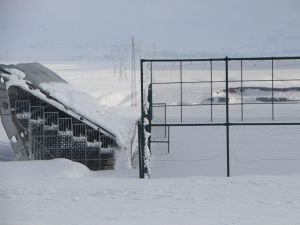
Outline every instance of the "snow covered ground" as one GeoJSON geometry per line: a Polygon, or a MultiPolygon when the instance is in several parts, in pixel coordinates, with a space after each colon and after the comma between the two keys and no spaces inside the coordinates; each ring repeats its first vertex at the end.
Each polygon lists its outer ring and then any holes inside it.
{"type": "MultiPolygon", "coordinates": [[[[276,174],[286,174],[279,176],[250,175],[225,178],[225,163],[223,159],[224,153],[217,147],[222,140],[213,137],[205,140],[206,144],[214,143],[210,149],[203,149],[196,168],[190,167],[190,171],[180,171],[182,167],[175,163],[175,167],[167,163],[165,168],[160,168],[161,164],[156,159],[165,159],[163,155],[153,156],[153,175],[151,180],[138,180],[138,171],[128,167],[128,145],[126,150],[118,153],[117,169],[113,171],[102,171],[92,172],[80,164],[63,159],[58,159],[47,161],[13,162],[0,162],[0,225],[21,225],[88,224],[92,225],[99,224],[194,224],[217,225],[266,225],[300,225],[300,174],[291,174],[295,168],[299,168],[299,161],[286,159],[286,170],[276,174]],[[201,167],[202,173],[218,170],[222,173],[205,175],[218,175],[224,177],[205,177],[197,176],[201,167]],[[211,161],[205,164],[205,158],[209,158],[221,155],[222,161],[211,161]],[[158,178],[163,176],[170,177],[174,178],[158,178]]],[[[139,107],[130,107],[130,81],[125,79],[121,80],[110,71],[101,69],[97,63],[74,64],[70,63],[44,63],[48,67],[56,72],[73,85],[94,96],[101,105],[109,107],[122,119],[127,121],[128,126],[133,126],[135,121],[139,116],[139,107]]],[[[253,174],[260,163],[254,161],[268,157],[279,157],[286,156],[277,151],[277,155],[262,151],[273,139],[266,139],[266,145],[261,144],[254,154],[249,153],[250,145],[246,144],[244,149],[239,148],[247,135],[240,135],[240,131],[236,129],[237,141],[232,143],[235,150],[233,155],[247,167],[242,168],[237,164],[232,165],[239,171],[248,171],[251,166],[253,174]]],[[[2,160],[15,160],[2,125],[0,125],[0,156],[2,160]]],[[[272,147],[282,149],[282,140],[292,134],[296,134],[298,130],[296,129],[281,130],[282,138],[273,143],[272,147]]],[[[255,141],[263,136],[268,137],[270,130],[266,129],[258,132],[249,142],[255,141]]],[[[171,137],[179,147],[184,148],[185,143],[174,140],[177,130],[173,129],[171,137]]],[[[298,140],[288,139],[294,147],[298,147],[298,140]]],[[[193,157],[199,148],[192,148],[189,157],[193,157]]],[[[291,148],[285,153],[290,152],[295,158],[296,148],[291,148]]],[[[205,145],[199,139],[195,138],[193,144],[205,145]]],[[[196,131],[184,130],[183,135],[187,136],[196,131]]],[[[211,130],[205,130],[217,136],[219,131],[211,130]]]]}
{"type": "MultiPolygon", "coordinates": [[[[232,170],[242,172],[233,175],[256,173],[262,167],[274,171],[275,162],[283,162],[283,167],[276,171],[277,176],[247,175],[231,177],[200,177],[199,170],[203,174],[225,176],[225,151],[219,147],[223,140],[222,131],[187,128],[180,131],[176,128],[171,130],[172,150],[176,157],[189,143],[189,158],[196,157],[195,163],[188,172],[183,170],[187,163],[165,162],[165,148],[153,155],[152,178],[148,180],[138,180],[138,170],[128,169],[128,151],[118,152],[117,170],[92,172],[80,164],[61,159],[46,161],[14,162],[0,162],[0,225],[54,225],[151,224],[249,225],[300,225],[300,174],[290,174],[300,170],[299,128],[271,130],[267,129],[247,130],[232,129],[232,134],[235,139],[232,143],[232,170]],[[194,132],[193,142],[175,140],[178,136],[187,137],[194,132]],[[215,134],[211,136],[202,140],[197,138],[205,133],[215,134]],[[250,147],[258,140],[260,144],[255,148],[250,147]],[[202,156],[198,155],[200,145],[202,156]],[[179,148],[174,148],[175,143],[179,148]]],[[[132,127],[139,114],[140,107],[130,108],[130,81],[114,76],[108,66],[99,66],[100,62],[84,63],[79,61],[111,59],[115,57],[114,46],[129,45],[132,34],[143,57],[143,49],[159,57],[214,57],[237,56],[261,56],[300,55],[299,0],[229,1],[210,0],[128,1],[115,0],[111,1],[37,0],[18,1],[0,0],[0,61],[8,60],[27,61],[38,61],[56,72],[73,85],[95,97],[99,103],[112,109],[118,117],[132,127]],[[53,59],[61,62],[45,62],[53,59]],[[73,60],[73,62],[62,62],[62,60],[73,60]]],[[[0,161],[10,161],[15,159],[4,130],[0,122],[0,161]]],[[[187,85],[190,94],[182,103],[207,102],[209,93],[187,85]]],[[[257,110],[245,107],[245,120],[249,114],[255,120],[270,118],[270,107],[257,110]]],[[[300,108],[291,107],[285,111],[276,106],[275,111],[276,118],[289,114],[300,115],[300,108]]],[[[184,119],[199,122],[199,118],[190,115],[203,114],[202,109],[195,107],[184,119]]],[[[224,97],[223,86],[214,86],[214,97],[217,101],[224,97]]],[[[217,106],[213,119],[222,121],[219,111],[224,111],[223,106],[217,106]]],[[[252,91],[244,98],[251,102],[255,97],[252,91]]],[[[172,91],[163,91],[166,98],[172,97],[172,91]]],[[[260,97],[269,97],[269,93],[259,91],[260,97]]],[[[293,92],[290,98],[298,100],[298,93],[293,92]]],[[[231,102],[240,101],[238,95],[231,98],[231,102]]],[[[239,108],[230,108],[240,115],[239,108]]],[[[200,119],[206,120],[210,118],[202,116],[200,119]]],[[[179,101],[169,102],[176,105],[179,101]]],[[[281,93],[275,93],[280,99],[281,93]]]]}
{"type": "Polygon", "coordinates": [[[165,179],[157,179],[141,180],[137,179],[129,173],[123,172],[123,177],[119,177],[115,172],[92,172],[82,165],[63,159],[57,159],[49,161],[15,162],[0,162],[0,225],[39,225],[70,224],[74,225],[119,224],[144,224],[149,225],[156,224],[193,225],[197,224],[214,225],[300,225],[300,175],[274,176],[246,176],[227,178],[197,177],[165,179]]]}

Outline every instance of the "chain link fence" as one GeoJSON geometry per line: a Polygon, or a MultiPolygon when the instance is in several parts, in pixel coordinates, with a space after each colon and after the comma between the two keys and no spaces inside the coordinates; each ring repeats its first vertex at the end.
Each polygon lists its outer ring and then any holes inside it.
{"type": "Polygon", "coordinates": [[[198,176],[226,176],[248,174],[266,174],[275,175],[300,172],[300,153],[299,149],[300,133],[300,57],[254,58],[226,58],[216,59],[160,60],[141,60],[141,71],[142,113],[140,139],[140,176],[163,177],[198,176]]]}

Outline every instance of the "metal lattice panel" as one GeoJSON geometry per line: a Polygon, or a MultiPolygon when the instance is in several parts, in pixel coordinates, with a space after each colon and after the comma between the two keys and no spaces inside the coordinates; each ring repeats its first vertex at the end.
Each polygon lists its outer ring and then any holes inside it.
{"type": "Polygon", "coordinates": [[[42,85],[51,82],[67,84],[68,83],[52,71],[38,63],[24,63],[26,64],[8,65],[0,65],[0,113],[2,122],[17,158],[21,160],[36,159],[40,160],[57,158],[61,157],[70,159],[86,165],[91,169],[95,170],[102,169],[114,169],[114,150],[117,145],[116,140],[116,136],[109,130],[91,119],[84,116],[79,112],[62,103],[59,96],[53,97],[50,92],[44,90],[42,85]],[[18,77],[18,82],[13,86],[8,86],[8,81],[15,76],[11,69],[17,70],[25,74],[23,78],[18,77]]]}
{"type": "Polygon", "coordinates": [[[29,152],[29,158],[38,160],[58,158],[65,158],[84,164],[93,170],[106,169],[113,169],[114,165],[114,156],[115,140],[90,127],[84,123],[67,114],[21,89],[17,87],[12,87],[9,89],[10,97],[10,104],[13,105],[12,112],[13,118],[15,118],[16,124],[25,141],[27,140],[29,152]],[[102,154],[106,154],[103,160],[102,158],[102,154]],[[110,150],[108,155],[108,149],[110,150]]]}

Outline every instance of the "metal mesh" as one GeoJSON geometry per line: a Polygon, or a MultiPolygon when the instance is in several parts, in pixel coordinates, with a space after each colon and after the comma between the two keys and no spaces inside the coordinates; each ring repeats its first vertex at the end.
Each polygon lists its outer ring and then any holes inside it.
{"type": "MultiPolygon", "coordinates": [[[[263,174],[278,174],[300,172],[299,162],[300,158],[296,150],[298,133],[300,125],[300,57],[284,57],[282,58],[240,58],[177,60],[142,60],[142,88],[146,96],[142,99],[142,104],[149,103],[149,109],[142,107],[142,125],[145,131],[150,132],[152,136],[148,139],[151,155],[151,177],[168,177],[202,175],[218,175],[263,174]],[[144,124],[144,118],[148,119],[150,125],[144,124]]],[[[146,150],[141,147],[141,155],[146,150]]],[[[143,159],[140,164],[143,168],[143,159]]],[[[146,146],[142,142],[140,146],[146,146]]]]}
{"type": "Polygon", "coordinates": [[[19,100],[15,102],[15,113],[17,118],[20,119],[27,119],[31,118],[30,105],[30,101],[26,100],[19,100]]]}
{"type": "Polygon", "coordinates": [[[45,129],[48,130],[58,130],[58,112],[45,112],[45,129]]]}
{"type": "MultiPolygon", "coordinates": [[[[208,127],[170,127],[168,135],[169,142],[160,142],[151,140],[151,177],[178,177],[203,175],[216,176],[226,176],[226,138],[224,134],[224,128],[208,127]]],[[[158,131],[154,129],[152,133],[158,131]]]]}
{"type": "Polygon", "coordinates": [[[61,158],[65,158],[87,165],[91,170],[108,169],[114,169],[114,163],[115,139],[101,132],[101,128],[95,129],[80,121],[70,116],[38,98],[17,87],[11,87],[9,90],[10,102],[13,107],[13,114],[20,132],[24,140],[28,145],[30,159],[37,159],[41,160],[46,159],[61,158]]]}
{"type": "Polygon", "coordinates": [[[299,165],[300,156],[299,147],[300,141],[299,137],[300,133],[300,126],[294,126],[240,126],[230,128],[230,159],[231,175],[258,174],[263,174],[278,175],[289,174],[299,172],[300,166],[299,165]]]}

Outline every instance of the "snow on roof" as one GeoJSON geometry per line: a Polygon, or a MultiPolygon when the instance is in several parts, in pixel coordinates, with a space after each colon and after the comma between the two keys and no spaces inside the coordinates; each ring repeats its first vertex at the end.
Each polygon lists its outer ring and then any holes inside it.
{"type": "Polygon", "coordinates": [[[3,66],[6,70],[10,71],[13,68],[16,73],[16,70],[22,71],[25,75],[25,80],[29,81],[34,86],[38,88],[42,83],[55,82],[63,83],[67,83],[67,82],[55,73],[39,63],[35,62],[36,63],[22,63],[15,65],[0,65],[1,66],[3,66]]]}
{"type": "Polygon", "coordinates": [[[86,93],[80,91],[67,82],[49,69],[38,63],[25,63],[27,64],[7,65],[0,65],[0,69],[2,66],[2,76],[7,79],[6,84],[7,89],[12,86],[17,86],[27,91],[72,116],[79,119],[83,117],[88,125],[96,129],[100,127],[105,130],[109,134],[115,136],[119,145],[121,146],[125,144],[126,138],[121,135],[125,133],[126,126],[122,125],[122,121],[119,120],[109,108],[99,105],[97,101],[93,97],[86,93]],[[10,74],[5,73],[3,69],[10,73],[10,74]],[[36,89],[32,89],[33,86],[36,89]]]}

